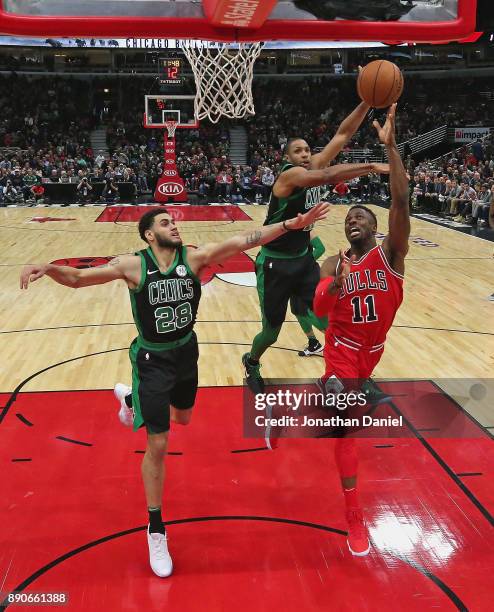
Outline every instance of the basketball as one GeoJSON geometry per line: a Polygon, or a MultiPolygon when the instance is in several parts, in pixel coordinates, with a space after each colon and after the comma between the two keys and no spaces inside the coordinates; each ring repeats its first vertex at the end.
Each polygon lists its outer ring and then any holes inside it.
{"type": "Polygon", "coordinates": [[[359,97],[366,103],[372,107],[377,108],[383,108],[388,107],[399,99],[403,91],[404,82],[403,75],[399,68],[393,63],[386,60],[376,60],[366,65],[360,72],[357,83],[357,89],[359,97]]]}

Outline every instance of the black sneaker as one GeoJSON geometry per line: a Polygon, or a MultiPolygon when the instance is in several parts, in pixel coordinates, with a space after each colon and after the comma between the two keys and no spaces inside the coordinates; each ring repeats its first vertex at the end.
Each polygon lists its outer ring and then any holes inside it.
{"type": "Polygon", "coordinates": [[[310,342],[303,350],[299,351],[298,352],[298,356],[303,357],[305,356],[318,355],[322,354],[324,349],[323,345],[319,342],[316,343],[316,344],[311,347],[310,342]]]}
{"type": "Polygon", "coordinates": [[[253,365],[249,361],[250,353],[247,353],[242,356],[242,363],[245,369],[245,376],[247,384],[251,391],[255,394],[264,393],[264,381],[260,373],[260,364],[253,365]]]}
{"type": "Polygon", "coordinates": [[[392,397],[390,395],[383,392],[378,389],[371,379],[367,379],[361,386],[361,391],[365,392],[367,403],[371,406],[376,406],[391,401],[392,397]]]}

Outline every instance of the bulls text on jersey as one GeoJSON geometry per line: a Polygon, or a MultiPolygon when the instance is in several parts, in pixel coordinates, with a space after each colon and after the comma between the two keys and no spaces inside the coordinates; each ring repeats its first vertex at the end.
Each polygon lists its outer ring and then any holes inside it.
{"type": "Polygon", "coordinates": [[[340,293],[340,297],[344,297],[346,295],[350,295],[358,291],[363,291],[368,289],[384,291],[388,291],[388,285],[385,270],[379,269],[367,269],[359,271],[350,272],[343,285],[340,293]]]}

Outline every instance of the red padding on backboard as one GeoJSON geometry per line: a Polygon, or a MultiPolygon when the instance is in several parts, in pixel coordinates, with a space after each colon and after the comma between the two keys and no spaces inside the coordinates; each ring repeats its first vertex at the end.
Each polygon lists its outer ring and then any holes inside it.
{"type": "MultiPolygon", "coordinates": [[[[55,17],[30,16],[6,13],[0,0],[0,34],[19,36],[111,38],[160,38],[167,37],[224,41],[317,40],[399,41],[406,42],[440,42],[461,40],[472,35],[476,28],[476,0],[458,0],[458,18],[450,21],[417,23],[395,21],[391,22],[298,20],[283,20],[267,19],[260,28],[247,29],[234,27],[216,27],[205,18],[175,17],[86,17],[55,17]]],[[[260,0],[258,4],[263,10],[266,4],[271,12],[273,0],[260,0]]],[[[221,0],[206,0],[204,4],[219,5],[221,0]]],[[[220,5],[225,5],[226,0],[222,0],[220,5]]]]}
{"type": "Polygon", "coordinates": [[[205,17],[176,17],[114,16],[97,17],[79,16],[68,17],[60,16],[37,16],[18,14],[4,11],[4,1],[0,0],[0,35],[5,35],[49,38],[76,37],[99,38],[164,38],[193,39],[223,41],[228,42],[236,39],[236,30],[231,28],[220,29],[211,25],[205,17]]]}
{"type": "Polygon", "coordinates": [[[277,3],[277,0],[203,0],[203,7],[206,17],[212,25],[220,27],[251,28],[258,28],[262,26],[271,13],[277,3]]]}
{"type": "Polygon", "coordinates": [[[406,22],[396,21],[380,22],[341,20],[331,21],[315,20],[311,21],[303,20],[281,20],[269,19],[258,29],[254,31],[238,31],[238,41],[263,40],[345,40],[395,42],[448,42],[461,40],[471,36],[476,30],[476,18],[477,0],[458,0],[458,18],[454,20],[438,22],[406,22]]]}

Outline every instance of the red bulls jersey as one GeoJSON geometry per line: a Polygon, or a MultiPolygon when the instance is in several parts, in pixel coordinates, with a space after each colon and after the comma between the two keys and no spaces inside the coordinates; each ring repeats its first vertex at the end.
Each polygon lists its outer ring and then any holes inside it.
{"type": "MultiPolygon", "coordinates": [[[[379,350],[384,344],[387,333],[393,322],[396,313],[403,299],[403,276],[392,270],[380,245],[378,245],[352,264],[350,273],[343,286],[331,315],[328,333],[333,336],[342,344],[352,348],[366,347],[370,350],[379,350]]],[[[345,261],[349,261],[346,251],[345,261]]]]}

